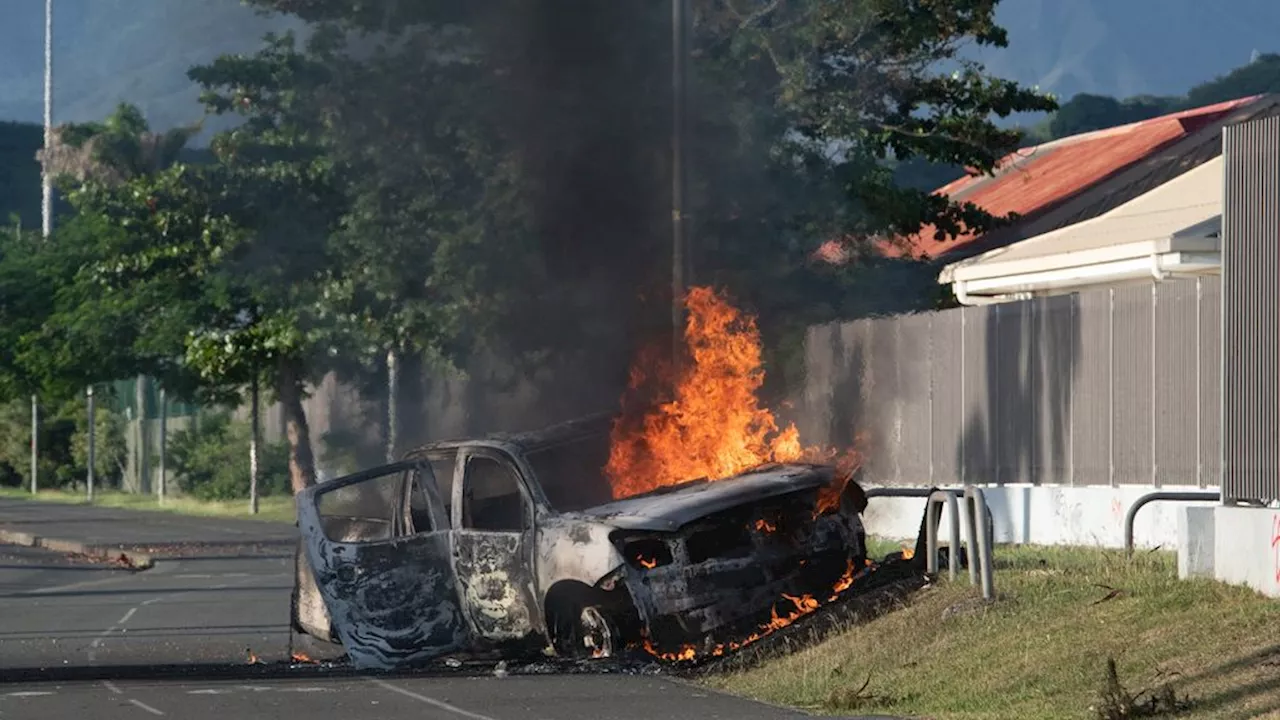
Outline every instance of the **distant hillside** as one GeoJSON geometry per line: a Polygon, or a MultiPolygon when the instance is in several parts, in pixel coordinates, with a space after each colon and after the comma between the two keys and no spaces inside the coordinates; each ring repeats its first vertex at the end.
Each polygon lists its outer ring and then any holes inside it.
{"type": "Polygon", "coordinates": [[[1262,53],[1280,51],[1280,2],[1273,0],[1020,0],[1002,0],[996,17],[1009,32],[1010,48],[999,51],[986,51],[976,54],[996,73],[1056,93],[1065,100],[1079,93],[1127,97],[1142,95],[1180,95],[1193,85],[1210,80],[1250,61],[1254,49],[1262,53]]]}
{"type": "Polygon", "coordinates": [[[0,222],[8,223],[12,214],[18,214],[23,227],[35,228],[40,226],[40,167],[34,155],[42,145],[43,133],[40,125],[0,122],[0,222]]]}
{"type": "MultiPolygon", "coordinates": [[[[1002,0],[997,17],[1010,33],[1010,49],[975,53],[996,73],[1056,93],[1065,100],[1079,93],[1124,97],[1143,95],[1177,95],[1249,61],[1254,50],[1264,53],[1280,51],[1280,1],[1266,0],[1002,0]]],[[[58,120],[86,121],[107,115],[121,99],[140,106],[156,128],[166,128],[198,118],[197,93],[183,74],[190,65],[207,61],[222,53],[253,51],[264,32],[295,26],[288,19],[261,17],[235,0],[55,0],[55,35],[58,120]]],[[[0,119],[40,121],[42,82],[43,4],[37,0],[7,0],[0,25],[0,119]]]]}
{"type": "MultiPolygon", "coordinates": [[[[166,128],[200,119],[202,113],[196,89],[184,74],[189,66],[208,61],[223,53],[252,52],[267,31],[285,29],[293,25],[280,18],[264,18],[235,0],[55,0],[55,122],[81,122],[105,117],[122,100],[139,106],[155,128],[166,128]]],[[[0,31],[0,119],[33,122],[42,119],[44,2],[5,2],[0,31]]]]}

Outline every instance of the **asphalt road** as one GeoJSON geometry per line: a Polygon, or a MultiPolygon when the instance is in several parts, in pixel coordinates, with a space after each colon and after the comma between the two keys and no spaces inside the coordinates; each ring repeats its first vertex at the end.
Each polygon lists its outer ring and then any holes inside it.
{"type": "Polygon", "coordinates": [[[90,717],[100,720],[145,720],[165,716],[204,720],[267,718],[309,718],[449,720],[667,720],[675,717],[702,720],[792,720],[810,716],[736,698],[660,677],[579,676],[423,679],[356,678],[339,680],[281,680],[266,682],[104,682],[56,685],[0,686],[0,718],[47,718],[90,717]]]}
{"type": "Polygon", "coordinates": [[[54,503],[41,503],[12,499],[0,499],[0,528],[28,533],[42,537],[72,539],[100,547],[127,549],[149,552],[158,557],[264,554],[279,554],[291,550],[297,538],[296,527],[288,524],[231,518],[197,517],[172,514],[54,503]]]}
{"type": "Polygon", "coordinates": [[[808,717],[799,713],[736,698],[660,676],[614,674],[360,677],[311,667],[295,670],[284,664],[296,648],[319,660],[340,655],[340,648],[294,636],[289,629],[288,606],[293,579],[293,527],[261,523],[7,501],[0,503],[0,527],[121,547],[148,548],[158,557],[154,568],[139,572],[45,550],[0,545],[0,719],[81,717],[142,720],[163,716],[216,720],[226,718],[437,718],[483,720],[702,718],[776,719],[808,717]],[[178,665],[198,665],[176,679],[158,669],[178,665]],[[262,674],[248,664],[250,652],[268,665],[262,674]]]}

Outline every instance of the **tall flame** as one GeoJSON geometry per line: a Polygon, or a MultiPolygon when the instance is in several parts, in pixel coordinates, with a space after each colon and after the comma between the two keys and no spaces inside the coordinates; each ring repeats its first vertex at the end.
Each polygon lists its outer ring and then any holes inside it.
{"type": "Polygon", "coordinates": [[[627,497],[698,478],[717,479],[733,476],[762,463],[798,461],[804,454],[797,429],[791,424],[782,429],[771,411],[761,406],[757,393],[764,382],[759,331],[754,318],[739,311],[710,287],[694,287],[686,297],[687,319],[684,335],[689,359],[673,384],[669,363],[658,362],[655,353],[646,353],[632,370],[629,397],[624,399],[623,416],[613,428],[610,457],[605,469],[616,498],[627,497]],[[628,412],[655,385],[674,386],[673,398],[646,413],[628,412]]]}

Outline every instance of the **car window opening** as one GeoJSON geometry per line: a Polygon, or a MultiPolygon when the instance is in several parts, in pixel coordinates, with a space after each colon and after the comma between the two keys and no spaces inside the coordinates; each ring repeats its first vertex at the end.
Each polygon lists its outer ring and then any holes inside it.
{"type": "Polygon", "coordinates": [[[526,516],[523,497],[516,474],[506,465],[493,458],[482,456],[474,456],[468,459],[464,483],[463,526],[468,529],[501,532],[520,532],[524,530],[526,516]]]}

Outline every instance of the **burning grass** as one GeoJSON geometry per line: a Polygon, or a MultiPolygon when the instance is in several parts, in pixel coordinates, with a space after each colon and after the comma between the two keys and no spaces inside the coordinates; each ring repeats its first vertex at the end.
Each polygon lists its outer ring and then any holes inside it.
{"type": "Polygon", "coordinates": [[[965,579],[917,592],[907,606],[787,656],[773,658],[751,668],[703,678],[713,686],[765,700],[833,714],[870,713],[947,718],[1097,718],[1106,687],[1108,658],[1116,659],[1119,679],[1138,698],[1144,690],[1176,695],[1187,708],[1178,717],[1229,718],[1280,716],[1280,643],[1273,638],[1280,605],[1248,590],[1209,581],[1178,581],[1171,553],[1143,553],[1130,560],[1116,552],[1075,549],[1010,548],[997,551],[997,589],[1002,598],[993,606],[974,601],[977,594],[965,579]]]}

